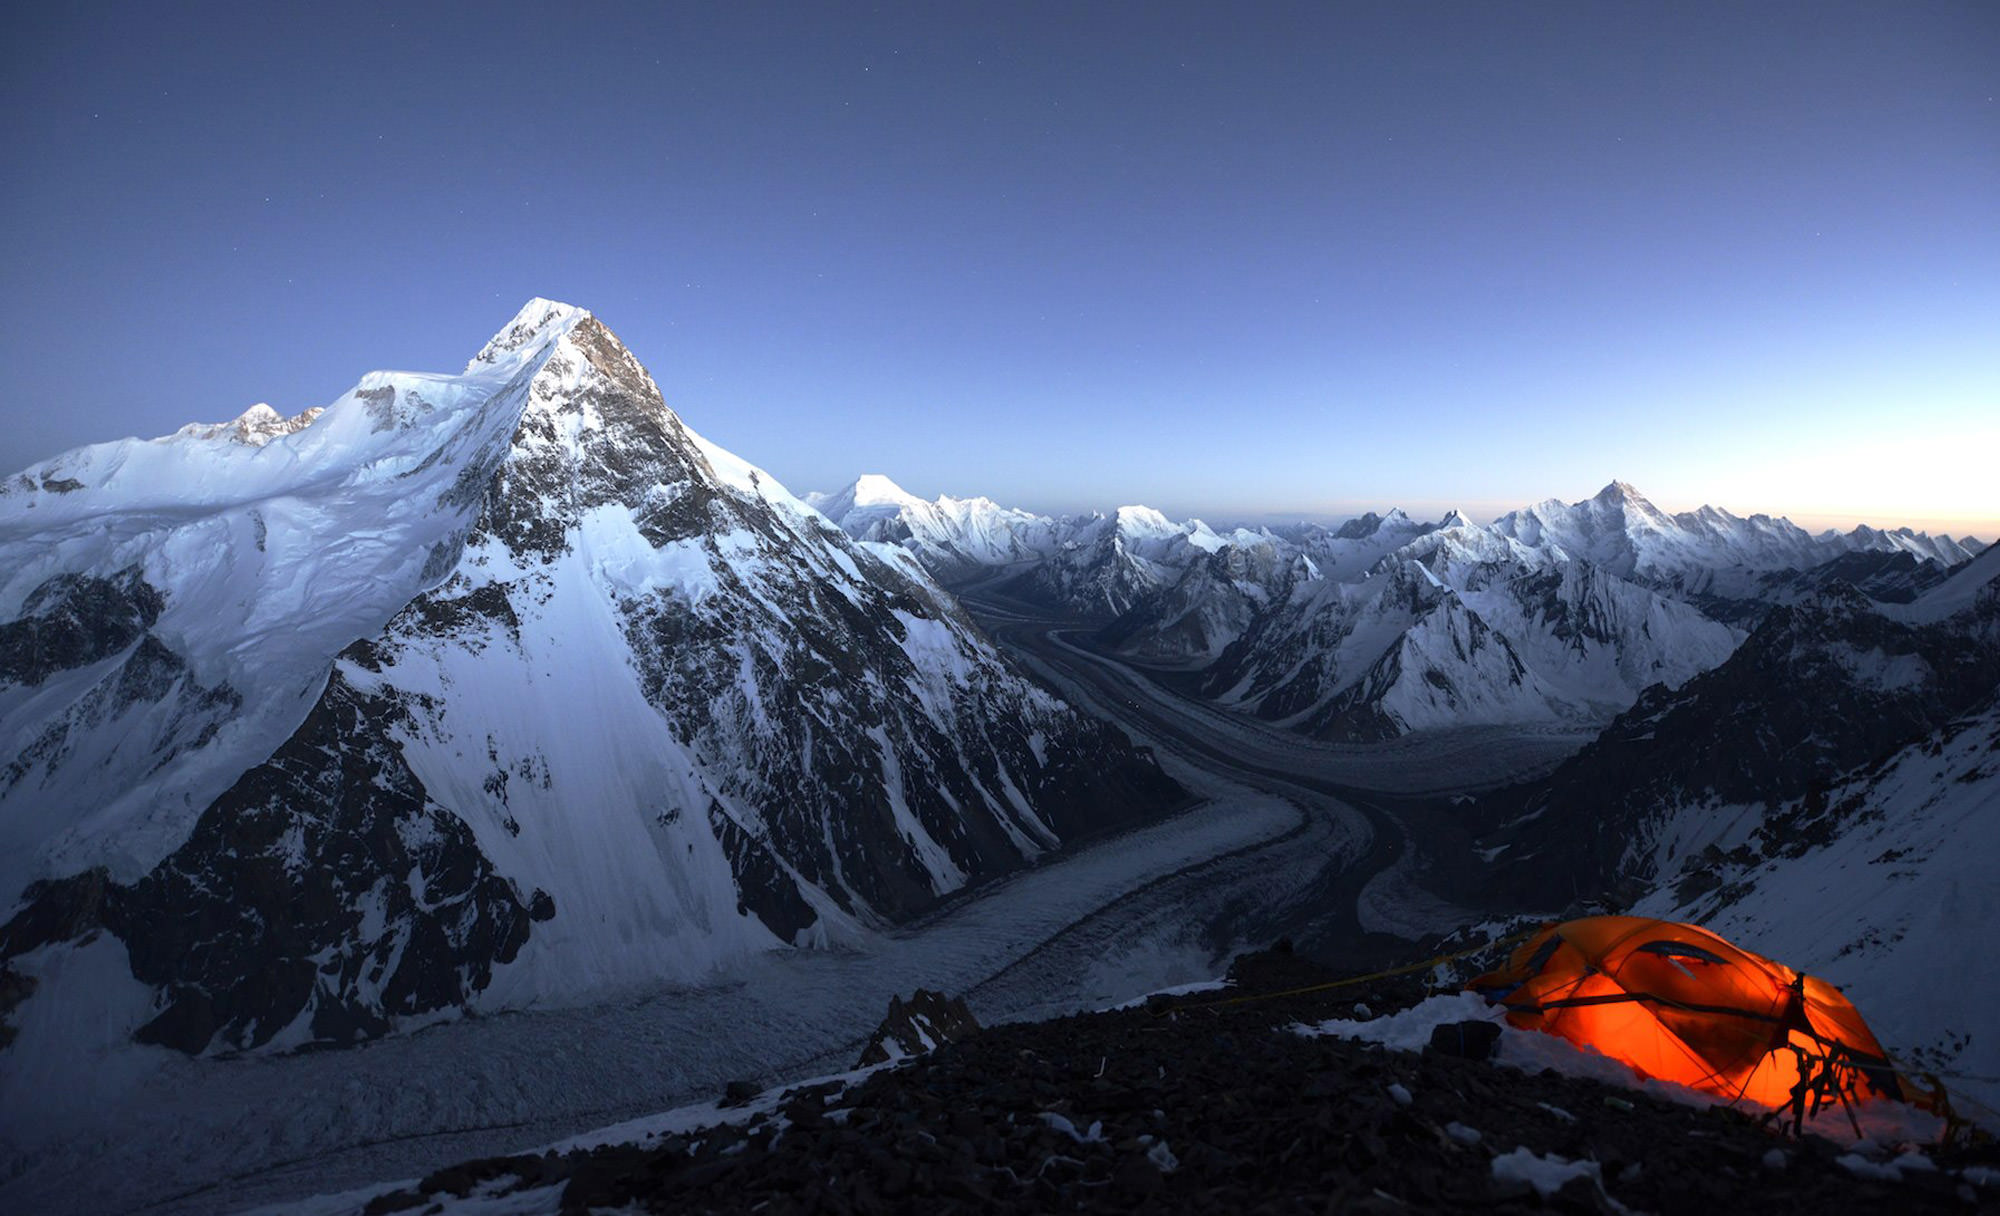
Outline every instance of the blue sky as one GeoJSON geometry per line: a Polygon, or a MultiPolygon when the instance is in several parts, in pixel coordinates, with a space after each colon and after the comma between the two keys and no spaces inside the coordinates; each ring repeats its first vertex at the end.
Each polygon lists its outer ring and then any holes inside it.
{"type": "Polygon", "coordinates": [[[978,494],[1045,511],[1140,502],[1212,518],[1460,505],[1476,517],[1629,480],[1660,503],[2000,534],[2000,84],[2000,5],[746,4],[719,5],[11,5],[0,19],[0,121],[11,184],[0,195],[0,353],[10,371],[0,465],[11,470],[78,444],[225,418],[262,399],[287,412],[332,400],[372,367],[453,370],[530,295],[589,306],[633,347],[689,424],[804,491],[883,471],[918,493],[978,494]]]}

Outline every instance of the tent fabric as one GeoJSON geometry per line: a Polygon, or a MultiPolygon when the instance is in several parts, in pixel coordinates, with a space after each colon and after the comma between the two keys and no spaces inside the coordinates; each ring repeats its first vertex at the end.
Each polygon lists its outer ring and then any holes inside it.
{"type": "Polygon", "coordinates": [[[1648,1077],[1674,1082],[1736,1102],[1815,1113],[1826,1100],[1905,1099],[1903,1088],[1883,1049],[1854,1006],[1834,986],[1731,944],[1698,926],[1639,917],[1602,915],[1550,925],[1518,947],[1503,968],[1474,979],[1469,987],[1506,1008],[1510,1024],[1552,1033],[1621,1061],[1648,1077]]]}

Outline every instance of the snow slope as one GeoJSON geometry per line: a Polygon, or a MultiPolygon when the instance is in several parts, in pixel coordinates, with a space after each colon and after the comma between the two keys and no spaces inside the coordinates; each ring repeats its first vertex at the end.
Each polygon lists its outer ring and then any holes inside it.
{"type": "Polygon", "coordinates": [[[1503,886],[1525,900],[1550,890],[1617,891],[1661,881],[1709,845],[1731,850],[1759,826],[1764,808],[1802,800],[1822,804],[1830,787],[1984,705],[2000,682],[2000,597],[1964,594],[1954,578],[1911,605],[1879,605],[1850,589],[1774,610],[1727,660],[1676,689],[1657,685],[1544,781],[1487,797],[1478,816],[1497,826],[1486,843],[1498,860],[1503,886]],[[1924,621],[1962,597],[1969,606],[1940,620],[1924,621]]]}

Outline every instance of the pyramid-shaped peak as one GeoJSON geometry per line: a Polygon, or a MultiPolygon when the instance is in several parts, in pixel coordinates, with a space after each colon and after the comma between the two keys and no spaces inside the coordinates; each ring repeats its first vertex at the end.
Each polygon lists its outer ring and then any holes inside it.
{"type": "Polygon", "coordinates": [[[467,365],[468,374],[538,350],[593,315],[589,311],[576,306],[540,297],[529,299],[508,324],[502,327],[467,365]]]}
{"type": "Polygon", "coordinates": [[[1629,483],[1619,480],[1613,480],[1595,496],[1596,501],[1607,504],[1630,502],[1642,502],[1646,501],[1636,488],[1629,483]]]}

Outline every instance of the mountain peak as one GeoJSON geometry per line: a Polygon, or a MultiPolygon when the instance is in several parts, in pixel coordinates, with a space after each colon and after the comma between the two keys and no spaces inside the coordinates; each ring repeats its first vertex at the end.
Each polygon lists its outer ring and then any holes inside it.
{"type": "Polygon", "coordinates": [[[846,495],[854,506],[875,505],[906,505],[922,501],[906,491],[885,474],[863,474],[856,479],[849,488],[846,495]]]}
{"type": "Polygon", "coordinates": [[[502,327],[468,364],[466,370],[469,374],[486,366],[494,366],[546,345],[592,315],[588,310],[540,297],[528,300],[508,324],[502,327]]]}
{"type": "Polygon", "coordinates": [[[1121,531],[1163,535],[1181,530],[1156,509],[1141,505],[1126,505],[1118,507],[1115,513],[1116,525],[1121,531]]]}
{"type": "Polygon", "coordinates": [[[1607,505],[1631,502],[1645,502],[1644,496],[1639,493],[1634,486],[1621,480],[1613,480],[1594,497],[1596,501],[1607,505]]]}

